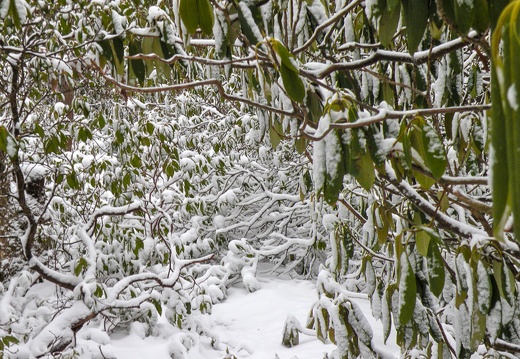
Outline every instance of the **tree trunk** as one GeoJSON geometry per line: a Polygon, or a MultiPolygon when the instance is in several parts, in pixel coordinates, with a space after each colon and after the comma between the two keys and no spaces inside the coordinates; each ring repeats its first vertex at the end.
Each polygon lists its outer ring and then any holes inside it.
{"type": "Polygon", "coordinates": [[[0,263],[6,256],[6,250],[8,239],[9,225],[10,211],[8,203],[9,201],[8,195],[9,193],[9,183],[7,167],[6,162],[6,154],[2,151],[0,151],[0,263]]]}

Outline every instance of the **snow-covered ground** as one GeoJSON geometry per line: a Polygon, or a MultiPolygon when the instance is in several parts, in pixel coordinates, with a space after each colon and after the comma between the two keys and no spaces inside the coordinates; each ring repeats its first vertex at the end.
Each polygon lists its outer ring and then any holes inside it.
{"type": "MultiPolygon", "coordinates": [[[[191,359],[221,359],[225,358],[270,359],[321,359],[336,348],[333,344],[324,344],[315,337],[300,334],[300,343],[292,348],[286,348],[281,344],[283,327],[288,314],[293,314],[304,326],[313,303],[318,298],[312,281],[289,279],[283,279],[276,277],[260,277],[261,289],[251,294],[240,284],[230,288],[227,299],[221,303],[214,305],[211,315],[200,316],[201,324],[219,339],[212,348],[210,338],[199,337],[192,341],[187,334],[162,332],[159,326],[158,335],[145,337],[137,325],[131,329],[130,334],[122,333],[103,337],[97,329],[89,334],[88,329],[83,329],[78,336],[78,346],[84,348],[89,347],[88,357],[137,359],[141,358],[164,359],[178,358],[171,354],[183,347],[180,343],[193,342],[193,347],[187,351],[191,359]]],[[[374,320],[370,313],[368,300],[356,299],[356,303],[362,308],[374,329],[373,345],[383,349],[392,357],[399,358],[399,349],[395,344],[395,337],[389,338],[387,346],[383,345],[381,323],[374,320]]]]}

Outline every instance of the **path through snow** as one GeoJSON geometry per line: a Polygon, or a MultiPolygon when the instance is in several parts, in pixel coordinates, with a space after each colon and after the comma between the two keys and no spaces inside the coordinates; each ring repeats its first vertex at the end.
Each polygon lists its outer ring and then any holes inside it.
{"type": "MultiPolygon", "coordinates": [[[[283,327],[288,314],[293,314],[304,326],[312,305],[317,298],[314,283],[310,281],[281,279],[276,277],[260,277],[261,289],[251,294],[241,284],[230,288],[226,300],[213,306],[212,314],[200,319],[220,338],[217,349],[211,347],[209,339],[202,338],[199,344],[189,350],[189,359],[222,359],[226,357],[226,349],[238,359],[322,359],[325,353],[330,353],[336,347],[332,344],[324,344],[316,338],[300,334],[300,342],[296,347],[286,348],[281,343],[283,327]]],[[[160,337],[145,337],[134,330],[130,335],[114,335],[110,338],[90,338],[84,332],[77,344],[85,343],[86,339],[104,342],[100,349],[106,357],[130,359],[170,359],[174,343],[189,338],[185,334],[169,333],[164,325],[165,330],[160,337]]],[[[374,329],[374,345],[381,348],[393,358],[399,358],[399,349],[395,344],[395,337],[389,338],[387,346],[383,344],[381,322],[376,322],[371,315],[368,300],[356,299],[374,329]]]]}

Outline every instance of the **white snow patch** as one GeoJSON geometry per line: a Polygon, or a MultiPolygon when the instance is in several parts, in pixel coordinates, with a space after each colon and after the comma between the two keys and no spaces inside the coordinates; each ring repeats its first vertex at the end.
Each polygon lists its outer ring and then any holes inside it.
{"type": "Polygon", "coordinates": [[[508,89],[507,94],[507,98],[510,106],[514,111],[518,110],[519,106],[517,99],[517,91],[514,83],[508,89]]]}

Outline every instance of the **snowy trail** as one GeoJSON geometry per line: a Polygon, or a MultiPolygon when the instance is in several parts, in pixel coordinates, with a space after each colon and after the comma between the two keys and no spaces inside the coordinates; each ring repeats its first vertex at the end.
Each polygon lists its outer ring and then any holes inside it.
{"type": "Polygon", "coordinates": [[[312,304],[317,299],[313,283],[308,281],[286,280],[271,278],[267,281],[262,281],[262,289],[250,294],[245,288],[235,287],[230,289],[228,299],[224,302],[214,306],[212,316],[215,323],[215,331],[219,333],[222,346],[226,344],[233,348],[230,352],[239,358],[262,359],[274,359],[276,354],[281,359],[297,357],[301,359],[311,359],[322,358],[325,352],[331,352],[335,346],[330,344],[324,344],[315,338],[300,334],[300,344],[292,348],[286,348],[281,344],[283,325],[288,314],[293,314],[304,326],[312,304]]]}
{"type": "MultiPolygon", "coordinates": [[[[250,294],[241,283],[229,289],[227,300],[213,306],[212,314],[199,318],[218,335],[219,343],[217,348],[212,348],[207,338],[201,337],[200,343],[189,350],[189,359],[222,359],[226,357],[226,350],[238,359],[322,359],[325,353],[331,353],[336,347],[332,344],[324,344],[315,337],[300,334],[300,343],[292,348],[286,348],[281,343],[283,327],[288,314],[292,314],[304,327],[311,307],[317,298],[314,282],[302,280],[260,277],[261,289],[250,294]]],[[[138,330],[134,330],[129,334],[122,333],[101,337],[99,331],[82,331],[79,342],[92,341],[101,344],[101,351],[95,350],[100,358],[106,357],[132,359],[150,358],[155,359],[171,359],[171,351],[174,335],[167,330],[161,331],[159,327],[160,337],[147,337],[140,335],[138,330]]],[[[391,358],[399,358],[399,349],[395,344],[395,335],[390,336],[387,345],[383,344],[381,322],[375,321],[371,315],[369,301],[361,299],[354,299],[363,311],[374,330],[373,344],[391,358]]]]}

